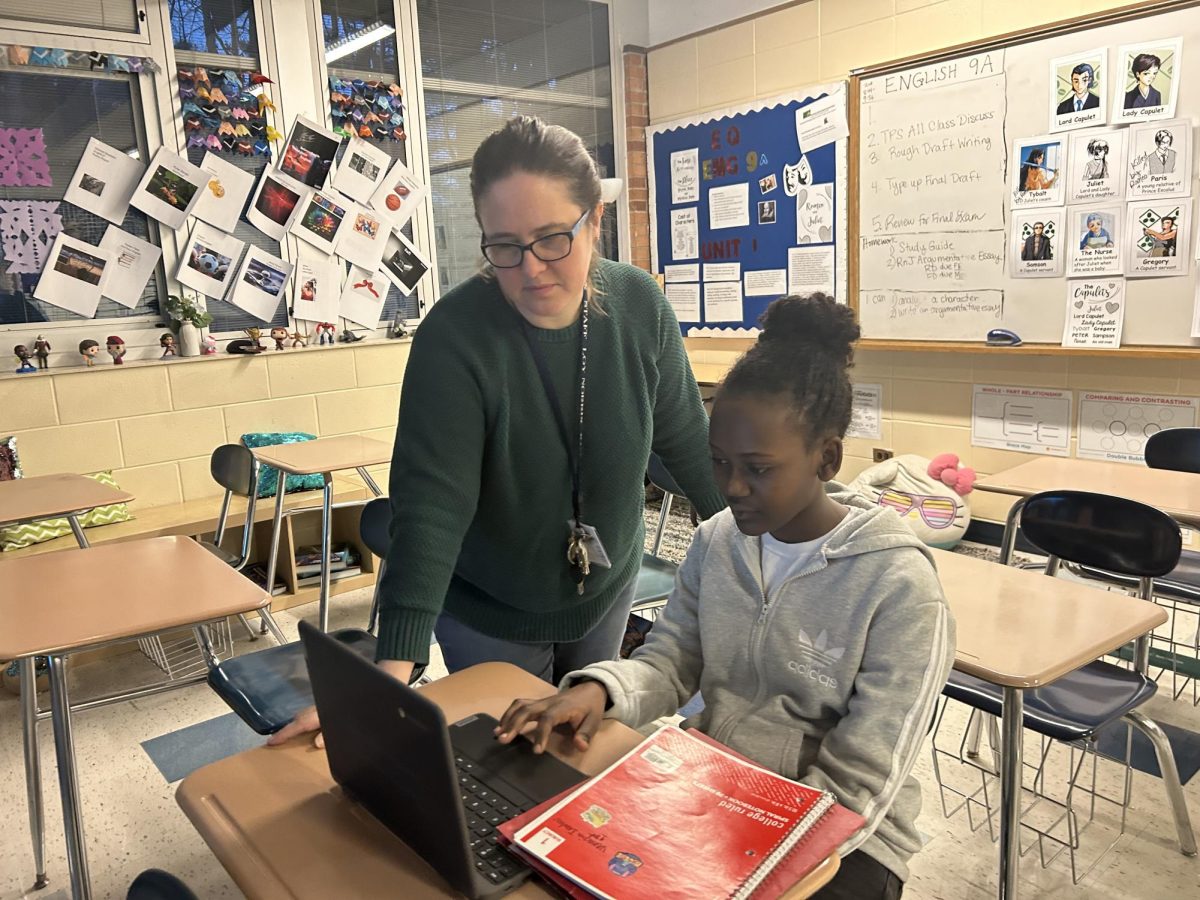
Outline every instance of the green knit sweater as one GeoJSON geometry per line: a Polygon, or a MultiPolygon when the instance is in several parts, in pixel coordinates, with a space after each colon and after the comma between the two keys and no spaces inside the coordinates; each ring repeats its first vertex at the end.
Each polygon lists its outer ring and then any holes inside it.
{"type": "MultiPolygon", "coordinates": [[[[392,539],[381,584],[380,658],[427,662],[433,626],[443,609],[473,629],[506,640],[560,642],[580,639],[600,620],[637,571],[643,550],[643,478],[650,450],[658,454],[704,518],[725,506],[713,482],[707,442],[707,419],[683,347],[676,317],[652,277],[632,266],[602,260],[596,280],[605,314],[590,312],[581,497],[583,521],[596,527],[613,565],[610,570],[593,566],[579,597],[566,558],[572,491],[568,458],[516,310],[506,302],[495,282],[475,276],[437,302],[416,332],[405,374],[390,480],[392,539]]],[[[547,360],[570,430],[577,430],[579,321],[566,329],[534,331],[547,360]]]]}

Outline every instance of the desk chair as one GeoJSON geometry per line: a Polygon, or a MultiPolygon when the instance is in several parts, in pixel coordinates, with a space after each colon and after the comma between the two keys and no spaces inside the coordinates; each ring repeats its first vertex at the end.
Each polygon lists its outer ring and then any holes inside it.
{"type": "Polygon", "coordinates": [[[139,874],[130,886],[125,900],[198,900],[197,896],[177,877],[160,869],[148,869],[139,874]]]}
{"type": "Polygon", "coordinates": [[[647,477],[652,484],[663,491],[662,503],[651,553],[644,553],[639,569],[632,611],[641,612],[656,609],[664,605],[674,586],[677,564],[658,556],[663,539],[674,495],[683,493],[658,456],[652,453],[649,458],[647,468],[647,477]]]}
{"type": "MultiPolygon", "coordinates": [[[[249,560],[256,504],[259,464],[249,449],[239,444],[227,444],[215,449],[210,458],[210,472],[213,478],[225,490],[213,541],[200,541],[201,545],[239,572],[249,560]],[[234,495],[247,499],[246,512],[242,526],[242,536],[241,545],[237,554],[221,548],[226,532],[229,509],[234,495]]],[[[252,628],[244,615],[238,616],[253,642],[258,639],[258,632],[252,628]]]]}
{"type": "MultiPolygon", "coordinates": [[[[271,734],[281,729],[300,711],[313,703],[302,645],[298,641],[268,648],[224,661],[217,659],[210,646],[205,649],[210,661],[208,684],[248,726],[260,734],[271,734]]],[[[381,559],[386,557],[389,541],[388,532],[391,516],[388,497],[375,498],[364,506],[360,520],[360,535],[370,552],[381,559]]],[[[369,631],[350,628],[332,632],[331,636],[349,646],[362,657],[374,661],[376,645],[375,629],[380,583],[383,571],[381,564],[370,618],[369,631]]],[[[410,683],[415,682],[422,676],[425,666],[415,667],[410,683]]]]}
{"type": "MultiPolygon", "coordinates": [[[[1200,705],[1200,635],[1195,627],[1183,631],[1191,634],[1190,639],[1176,639],[1181,617],[1186,615],[1196,618],[1194,625],[1200,625],[1200,553],[1184,549],[1174,570],[1155,580],[1154,592],[1157,599],[1169,601],[1164,604],[1171,612],[1168,635],[1154,635],[1151,640],[1150,663],[1160,669],[1159,678],[1166,671],[1172,672],[1172,696],[1177,700],[1190,680],[1193,692],[1193,705],[1200,705]]],[[[1152,434],[1144,447],[1146,463],[1151,468],[1200,474],[1200,428],[1174,428],[1152,434]]],[[[1139,587],[1137,578],[1113,572],[1106,572],[1096,567],[1063,562],[1072,574],[1134,591],[1139,587]]]]}
{"type": "MultiPolygon", "coordinates": [[[[1063,561],[1088,566],[1137,580],[1141,597],[1150,602],[1155,589],[1155,579],[1171,571],[1178,563],[1182,541],[1178,525],[1167,514],[1131,500],[1078,491],[1050,491],[1029,498],[1020,514],[1020,527],[1028,539],[1048,555],[1045,574],[1054,577],[1063,561]]],[[[1146,676],[1149,642],[1147,635],[1138,640],[1134,654],[1137,666],[1132,671],[1098,659],[1044,687],[1024,691],[1024,727],[1044,737],[1095,753],[1096,733],[1106,726],[1121,721],[1141,731],[1153,745],[1176,826],[1182,853],[1196,855],[1196,844],[1169,739],[1158,725],[1136,709],[1156,693],[1156,683],[1146,676]]],[[[996,718],[1002,714],[1002,688],[970,675],[953,670],[942,694],[996,718]]],[[[1072,801],[1075,790],[1094,795],[1086,826],[1093,818],[1096,793],[1076,782],[1083,765],[1071,767],[1063,817],[1067,820],[1072,871],[1075,884],[1092,869],[1077,874],[1075,854],[1079,827],[1072,801]]],[[[1125,811],[1130,793],[1129,734],[1126,741],[1125,778],[1120,831],[1124,833],[1125,811]]],[[[1045,753],[1034,788],[1042,777],[1045,753]]],[[[934,765],[937,769],[937,750],[935,734],[934,765]]],[[[1044,832],[1040,835],[1064,843],[1044,832]]],[[[946,788],[939,775],[939,787],[946,788]]]]}

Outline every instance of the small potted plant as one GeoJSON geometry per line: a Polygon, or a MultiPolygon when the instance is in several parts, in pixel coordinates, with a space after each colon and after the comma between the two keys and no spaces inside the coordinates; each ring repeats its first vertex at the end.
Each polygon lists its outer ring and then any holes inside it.
{"type": "Polygon", "coordinates": [[[170,317],[170,327],[178,337],[181,355],[187,357],[200,355],[201,330],[211,324],[213,316],[190,297],[170,294],[166,302],[166,311],[170,317]]]}

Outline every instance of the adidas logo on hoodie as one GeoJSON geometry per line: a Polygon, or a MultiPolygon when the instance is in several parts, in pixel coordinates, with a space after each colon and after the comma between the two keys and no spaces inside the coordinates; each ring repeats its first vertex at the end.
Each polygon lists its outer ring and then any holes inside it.
{"type": "Polygon", "coordinates": [[[826,670],[843,656],[845,648],[828,648],[828,632],[822,629],[815,641],[801,628],[798,636],[799,642],[799,654],[803,659],[789,661],[787,666],[790,671],[831,688],[838,688],[838,682],[836,677],[826,674],[826,670]]]}

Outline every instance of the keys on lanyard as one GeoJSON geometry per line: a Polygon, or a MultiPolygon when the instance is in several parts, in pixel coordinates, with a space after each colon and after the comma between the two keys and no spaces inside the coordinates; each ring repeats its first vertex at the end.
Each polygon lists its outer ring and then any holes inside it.
{"type": "Polygon", "coordinates": [[[584,580],[590,572],[590,565],[585,532],[579,528],[574,528],[568,543],[567,554],[567,559],[570,565],[577,584],[577,593],[581,596],[584,592],[584,580]]]}

